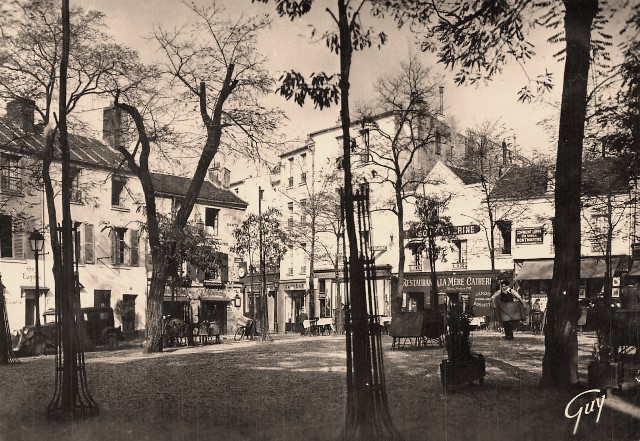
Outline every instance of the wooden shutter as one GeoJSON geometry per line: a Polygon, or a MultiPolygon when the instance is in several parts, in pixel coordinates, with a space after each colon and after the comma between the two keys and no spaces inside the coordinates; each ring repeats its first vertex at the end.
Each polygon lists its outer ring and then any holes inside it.
{"type": "Polygon", "coordinates": [[[24,234],[22,230],[22,222],[16,222],[13,226],[14,233],[13,234],[13,257],[17,259],[24,259],[25,256],[24,251],[24,234]]]}
{"type": "Polygon", "coordinates": [[[94,229],[92,224],[85,224],[84,245],[84,257],[85,263],[95,263],[94,250],[94,229]]]}
{"type": "Polygon", "coordinates": [[[133,230],[133,228],[130,232],[130,266],[135,267],[139,266],[139,234],[138,230],[133,230]]]}
{"type": "Polygon", "coordinates": [[[112,229],[109,231],[110,241],[110,261],[112,265],[116,264],[117,259],[116,261],[118,250],[118,235],[116,229],[112,229]]]}

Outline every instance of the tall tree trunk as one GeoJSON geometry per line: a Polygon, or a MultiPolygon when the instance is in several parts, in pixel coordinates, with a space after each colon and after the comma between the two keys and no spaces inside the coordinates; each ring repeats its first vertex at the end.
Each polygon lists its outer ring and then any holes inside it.
{"type": "Polygon", "coordinates": [[[565,0],[565,23],[566,53],[556,169],[554,239],[555,253],[552,285],[548,303],[548,315],[545,330],[545,352],[540,387],[554,389],[569,389],[578,382],[577,322],[579,310],[578,304],[580,269],[580,220],[581,172],[584,130],[587,100],[587,83],[590,61],[590,48],[591,26],[598,9],[598,0],[565,0]]]}
{"type": "MultiPolygon", "coordinates": [[[[341,122],[343,138],[343,150],[345,226],[349,253],[349,290],[350,298],[353,366],[353,392],[351,409],[355,412],[352,416],[354,421],[364,422],[370,405],[367,387],[367,379],[369,375],[368,356],[367,310],[364,292],[365,288],[364,267],[363,262],[360,257],[356,227],[354,216],[354,208],[351,163],[349,92],[350,85],[349,81],[353,49],[349,24],[346,1],[338,0],[338,17],[340,33],[340,79],[339,84],[341,100],[341,122]]],[[[361,435],[355,433],[345,438],[358,439],[361,435]]],[[[361,430],[361,427],[346,427],[345,430],[361,430]]]]}

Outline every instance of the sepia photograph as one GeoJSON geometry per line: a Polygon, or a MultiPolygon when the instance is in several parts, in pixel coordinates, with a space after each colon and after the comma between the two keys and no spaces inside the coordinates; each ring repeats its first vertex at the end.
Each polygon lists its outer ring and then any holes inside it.
{"type": "Polygon", "coordinates": [[[559,441],[640,441],[640,1],[629,0],[0,0],[0,441],[559,441]]]}

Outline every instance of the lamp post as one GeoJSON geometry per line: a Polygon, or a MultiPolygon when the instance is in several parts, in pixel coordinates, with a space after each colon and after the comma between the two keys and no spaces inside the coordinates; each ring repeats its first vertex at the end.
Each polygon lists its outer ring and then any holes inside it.
{"type": "Polygon", "coordinates": [[[35,264],[35,280],[36,302],[36,319],[35,326],[37,331],[39,331],[41,326],[40,317],[40,308],[39,271],[39,257],[42,253],[44,248],[44,237],[38,230],[33,230],[29,236],[29,245],[31,250],[34,254],[35,264]]]}

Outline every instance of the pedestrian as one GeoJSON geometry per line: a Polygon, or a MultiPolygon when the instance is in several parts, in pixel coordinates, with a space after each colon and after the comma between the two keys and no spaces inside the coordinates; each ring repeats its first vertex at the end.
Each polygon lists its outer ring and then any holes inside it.
{"type": "Polygon", "coordinates": [[[522,320],[523,318],[520,308],[516,301],[518,301],[526,308],[524,301],[517,291],[509,286],[509,281],[504,279],[500,281],[500,289],[493,294],[491,298],[491,304],[495,311],[495,315],[503,324],[505,334],[504,339],[509,340],[514,339],[513,330],[518,321],[522,320]]]}
{"type": "Polygon", "coordinates": [[[637,288],[636,283],[635,285],[630,279],[628,283],[622,290],[620,294],[620,300],[622,309],[628,310],[632,310],[637,311],[640,307],[640,293],[637,288]]]}

